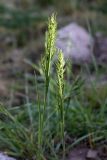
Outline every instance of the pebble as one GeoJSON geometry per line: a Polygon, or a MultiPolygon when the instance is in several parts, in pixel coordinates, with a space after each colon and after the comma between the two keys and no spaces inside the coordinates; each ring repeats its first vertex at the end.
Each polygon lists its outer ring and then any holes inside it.
{"type": "Polygon", "coordinates": [[[86,159],[87,160],[98,160],[98,152],[95,150],[90,149],[87,154],[86,159]]]}
{"type": "Polygon", "coordinates": [[[17,160],[15,159],[10,157],[2,153],[0,153],[0,160],[17,160]]]}

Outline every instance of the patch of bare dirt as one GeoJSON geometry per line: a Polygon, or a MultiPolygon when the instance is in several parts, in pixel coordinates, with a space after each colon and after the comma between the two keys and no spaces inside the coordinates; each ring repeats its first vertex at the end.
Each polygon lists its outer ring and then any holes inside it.
{"type": "Polygon", "coordinates": [[[83,145],[78,145],[76,148],[72,149],[72,150],[69,156],[68,160],[107,160],[107,146],[102,146],[95,149],[91,149],[83,145]]]}

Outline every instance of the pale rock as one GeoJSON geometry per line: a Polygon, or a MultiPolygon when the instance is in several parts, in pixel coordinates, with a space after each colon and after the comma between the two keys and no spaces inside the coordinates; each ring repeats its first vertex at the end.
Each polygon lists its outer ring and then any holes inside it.
{"type": "Polygon", "coordinates": [[[86,159],[89,160],[99,160],[98,156],[98,152],[95,150],[90,149],[87,154],[86,159]]]}
{"type": "Polygon", "coordinates": [[[92,53],[92,52],[94,41],[91,35],[83,28],[75,23],[72,23],[68,25],[63,28],[62,28],[58,31],[58,35],[56,45],[60,50],[61,48],[64,54],[65,58],[70,58],[72,59],[72,63],[81,64],[83,62],[89,63],[91,61],[92,53]]]}
{"type": "Polygon", "coordinates": [[[2,153],[0,153],[0,160],[16,160],[13,158],[9,157],[6,155],[2,153]]]}

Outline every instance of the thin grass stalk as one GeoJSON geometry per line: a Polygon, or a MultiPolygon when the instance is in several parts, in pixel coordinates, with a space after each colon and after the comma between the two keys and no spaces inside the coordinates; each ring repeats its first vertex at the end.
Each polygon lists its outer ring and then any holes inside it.
{"type": "Polygon", "coordinates": [[[65,121],[65,117],[64,102],[64,74],[65,68],[64,70],[65,63],[62,51],[60,50],[59,49],[58,56],[58,60],[56,66],[57,74],[57,78],[58,94],[58,109],[59,123],[60,127],[59,125],[61,132],[61,137],[63,148],[63,160],[65,159],[65,140],[64,135],[65,121]]]}
{"type": "Polygon", "coordinates": [[[46,32],[45,43],[45,54],[43,58],[42,59],[42,67],[45,79],[45,86],[44,101],[43,109],[42,114],[42,125],[41,130],[42,130],[41,132],[43,133],[44,124],[46,113],[46,108],[48,100],[47,97],[48,99],[48,94],[50,79],[51,66],[53,57],[56,51],[55,42],[56,44],[56,29],[57,31],[56,15],[54,14],[49,18],[48,25],[48,31],[46,32]]]}
{"type": "Polygon", "coordinates": [[[62,97],[60,109],[61,125],[60,127],[61,129],[61,135],[63,148],[63,160],[65,159],[65,138],[64,133],[65,123],[65,119],[64,106],[63,98],[62,97]]]}
{"type": "Polygon", "coordinates": [[[38,148],[39,150],[38,159],[41,160],[42,148],[42,144],[43,138],[42,133],[43,135],[42,131],[42,127],[43,115],[41,114],[41,110],[40,99],[38,95],[38,102],[39,116],[39,121],[38,134],[38,148]]]}
{"type": "Polygon", "coordinates": [[[40,102],[40,98],[39,94],[38,83],[36,77],[36,72],[35,74],[35,83],[37,96],[38,108],[38,151],[37,156],[39,160],[42,160],[41,156],[42,152],[42,120],[43,122],[42,118],[43,118],[41,109],[42,109],[40,102]]]}
{"type": "Polygon", "coordinates": [[[55,43],[56,41],[56,31],[57,29],[56,16],[54,13],[50,18],[48,22],[48,31],[46,32],[45,41],[45,54],[42,60],[42,64],[45,77],[45,93],[44,108],[44,112],[46,108],[46,106],[47,98],[49,86],[50,79],[50,75],[51,67],[52,59],[56,51],[55,43]]]}

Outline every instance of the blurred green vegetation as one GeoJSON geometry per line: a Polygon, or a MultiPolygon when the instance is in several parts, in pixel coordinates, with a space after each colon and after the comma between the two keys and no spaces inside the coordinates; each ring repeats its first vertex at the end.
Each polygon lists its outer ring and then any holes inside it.
{"type": "Polygon", "coordinates": [[[0,8],[0,26],[2,26],[8,28],[8,29],[11,28],[15,29],[20,28],[29,27],[35,23],[37,23],[41,21],[45,20],[46,17],[41,13],[41,14],[39,13],[38,15],[38,9],[35,7],[33,7],[30,9],[23,10],[17,9],[16,10],[8,8],[8,7],[1,5],[0,8]]]}
{"type": "Polygon", "coordinates": [[[1,3],[4,0],[0,1],[0,33],[2,35],[8,35],[8,33],[14,35],[16,42],[16,47],[21,47],[25,46],[32,41],[38,40],[40,44],[40,36],[42,40],[44,32],[46,28],[46,21],[48,17],[53,11],[57,13],[58,17],[58,23],[61,28],[63,26],[74,21],[83,26],[93,35],[100,31],[104,33],[105,34],[107,34],[107,20],[106,22],[107,16],[107,0],[58,0],[60,1],[54,0],[20,0],[18,1],[14,0],[13,2],[10,0],[5,0],[4,3],[1,3]],[[14,3],[13,7],[11,7],[7,4],[11,3],[9,2],[14,3]]]}
{"type": "MultiPolygon", "coordinates": [[[[92,19],[94,15],[92,15],[92,11],[93,12],[99,15],[99,14],[105,17],[107,13],[107,1],[105,0],[64,0],[59,1],[55,0],[24,0],[16,3],[14,1],[14,4],[15,8],[10,7],[9,8],[7,4],[4,4],[0,3],[0,26],[8,28],[21,28],[30,27],[36,23],[38,23],[45,20],[53,10],[57,12],[59,14],[57,15],[62,15],[62,16],[67,14],[69,16],[75,13],[76,15],[78,14],[79,16],[80,13],[77,12],[81,12],[81,18],[82,20],[82,13],[84,14],[87,10],[88,14],[90,11],[90,15],[89,13],[88,16],[86,12],[86,16],[90,17],[92,19]]],[[[98,19],[95,19],[95,20],[97,24],[98,19]]],[[[9,3],[9,2],[10,1],[6,2],[9,3]]]]}
{"type": "Polygon", "coordinates": [[[88,10],[93,11],[100,12],[104,14],[106,14],[107,12],[107,1],[105,0],[66,0],[68,1],[63,0],[59,1],[53,0],[37,0],[33,1],[29,6],[30,1],[26,0],[22,0],[24,1],[21,1],[19,7],[17,7],[17,4],[15,9],[7,7],[8,6],[0,4],[0,26],[3,26],[7,28],[15,28],[30,27],[32,24],[37,23],[40,21],[44,20],[45,18],[43,10],[45,10],[48,8],[44,8],[44,7],[52,5],[56,11],[67,10],[67,9],[71,11],[71,12],[77,10],[88,10]]]}

